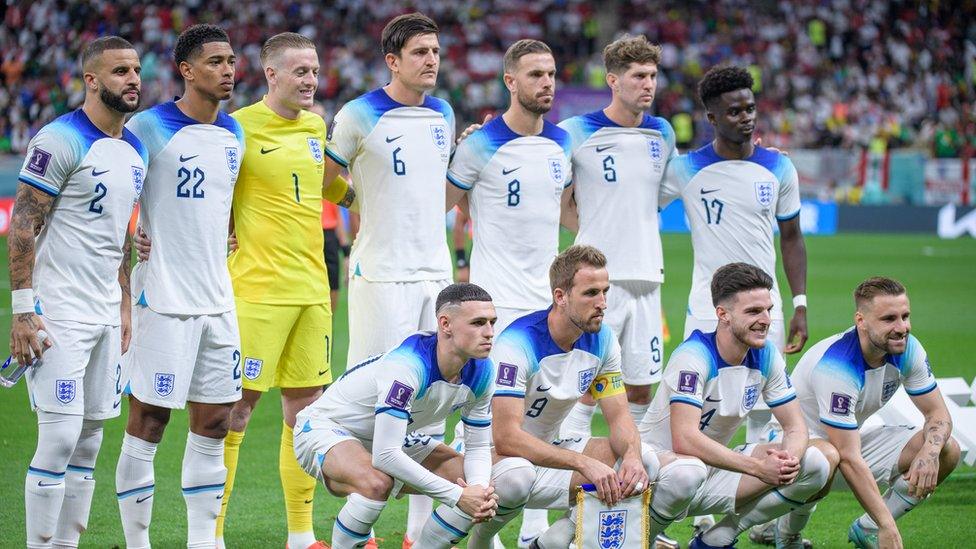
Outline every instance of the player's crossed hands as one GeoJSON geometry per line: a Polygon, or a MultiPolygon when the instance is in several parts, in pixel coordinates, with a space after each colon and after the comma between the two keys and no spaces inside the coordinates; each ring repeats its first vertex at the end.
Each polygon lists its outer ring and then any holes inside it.
{"type": "Polygon", "coordinates": [[[621,500],[622,490],[618,479],[617,472],[611,467],[596,459],[586,456],[582,456],[583,460],[582,464],[578,470],[589,482],[595,486],[598,498],[609,506],[614,505],[621,500]]]}
{"type": "Polygon", "coordinates": [[[641,458],[627,456],[623,459],[617,472],[618,483],[621,487],[621,499],[630,497],[643,491],[649,484],[649,478],[641,458]]]}
{"type": "Polygon", "coordinates": [[[494,490],[494,486],[472,485],[467,485],[465,481],[459,478],[456,483],[463,488],[461,496],[457,503],[457,507],[467,515],[471,516],[475,523],[486,522],[496,515],[498,503],[498,497],[494,490]]]}
{"type": "Polygon", "coordinates": [[[800,470],[800,462],[798,458],[783,450],[771,447],[766,449],[766,453],[761,459],[760,468],[756,476],[765,483],[776,486],[787,485],[793,482],[796,478],[800,470]]]}

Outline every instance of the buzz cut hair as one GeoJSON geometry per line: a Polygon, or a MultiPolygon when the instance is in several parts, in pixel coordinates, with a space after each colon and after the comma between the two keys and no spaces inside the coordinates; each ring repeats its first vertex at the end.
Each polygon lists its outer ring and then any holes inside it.
{"type": "Polygon", "coordinates": [[[746,263],[731,263],[718,268],[711,279],[711,292],[713,305],[717,306],[722,303],[726,303],[740,293],[760,289],[772,290],[773,281],[770,275],[760,268],[746,263]]]}
{"type": "Polygon", "coordinates": [[[478,285],[470,283],[454,283],[443,289],[438,295],[435,304],[435,313],[439,315],[444,307],[459,306],[463,303],[472,301],[487,302],[491,302],[492,298],[488,292],[478,285]]]}
{"type": "Polygon", "coordinates": [[[508,74],[514,74],[517,69],[519,60],[526,55],[535,54],[547,54],[552,55],[552,51],[550,47],[542,41],[534,39],[521,39],[512,44],[507,50],[504,56],[504,71],[508,74]]]}
{"type": "Polygon", "coordinates": [[[177,65],[190,59],[201,53],[204,44],[212,42],[221,42],[230,43],[229,37],[223,29],[215,25],[207,24],[198,24],[189,27],[182,32],[177,39],[174,49],[174,60],[177,65]]]}
{"type": "Polygon", "coordinates": [[[260,53],[260,58],[262,66],[266,67],[270,65],[270,60],[274,58],[287,49],[316,49],[314,42],[303,35],[292,32],[284,32],[275,35],[266,40],[262,46],[260,53]]]}
{"type": "Polygon", "coordinates": [[[549,271],[550,286],[553,291],[558,288],[568,292],[572,289],[575,275],[583,265],[595,268],[605,268],[607,263],[606,256],[597,248],[587,245],[573,245],[557,255],[552,264],[549,271]]]}
{"type": "Polygon", "coordinates": [[[853,294],[856,308],[860,310],[865,305],[869,303],[877,296],[899,296],[907,293],[905,286],[899,282],[893,279],[885,277],[871,277],[859,284],[855,289],[853,294]]]}
{"type": "Polygon", "coordinates": [[[111,35],[98,38],[88,43],[82,53],[81,62],[82,69],[85,70],[104,52],[109,50],[130,49],[135,49],[131,43],[122,37],[111,35]]]}
{"type": "Polygon", "coordinates": [[[660,64],[662,50],[660,46],[649,42],[644,35],[633,36],[625,35],[606,46],[603,51],[603,59],[607,73],[621,74],[627,71],[632,63],[643,64],[652,63],[656,65],[660,64]]]}
{"type": "Polygon", "coordinates": [[[400,58],[402,49],[411,38],[418,35],[431,34],[439,34],[439,27],[431,18],[420,12],[414,12],[397,16],[388,22],[382,31],[381,44],[384,55],[392,54],[400,58]]]}
{"type": "Polygon", "coordinates": [[[736,91],[742,89],[752,89],[754,84],[753,76],[744,67],[727,65],[714,67],[707,71],[698,85],[698,92],[700,100],[707,110],[723,93],[736,91]]]}

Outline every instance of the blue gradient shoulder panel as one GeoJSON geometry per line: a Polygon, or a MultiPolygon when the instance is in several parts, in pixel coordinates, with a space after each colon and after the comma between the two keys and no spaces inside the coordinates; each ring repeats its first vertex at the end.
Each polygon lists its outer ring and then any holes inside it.
{"type": "MultiPolygon", "coordinates": [[[[420,332],[409,337],[387,355],[390,360],[395,360],[399,363],[408,365],[415,371],[420,382],[415,399],[419,399],[424,397],[431,386],[438,381],[445,381],[439,369],[436,350],[437,340],[436,333],[428,332],[420,332]]],[[[463,367],[461,373],[461,384],[467,386],[477,398],[484,396],[488,391],[495,372],[494,363],[489,359],[471,359],[463,367]]]]}
{"type": "MultiPolygon", "coordinates": [[[[720,355],[715,340],[715,332],[704,333],[696,329],[677,349],[697,355],[710,367],[709,379],[717,376],[720,369],[734,366],[727,363],[720,355]]],[[[765,347],[761,349],[750,349],[747,353],[741,366],[759,371],[765,377],[769,377],[776,351],[772,342],[767,340],[765,347]]]]}
{"type": "Polygon", "coordinates": [[[852,328],[843,334],[843,336],[829,346],[814,368],[854,385],[859,390],[864,388],[865,372],[868,368],[862,354],[856,329],[852,328]]]}
{"type": "MultiPolygon", "coordinates": [[[[127,127],[133,131],[148,149],[148,156],[152,157],[159,153],[182,128],[193,125],[204,124],[185,115],[176,105],[173,100],[153,107],[136,115],[128,122],[127,127]]],[[[228,114],[221,111],[212,125],[226,130],[234,135],[243,149],[244,145],[244,132],[240,124],[228,114]]]]}
{"type": "MultiPolygon", "coordinates": [[[[603,128],[624,128],[613,121],[601,110],[589,113],[572,117],[561,122],[558,126],[569,134],[571,142],[571,148],[575,150],[588,140],[594,133],[603,128]]],[[[675,143],[675,135],[673,129],[666,119],[645,114],[640,127],[646,129],[659,131],[664,137],[669,146],[673,148],[675,143]]]]}
{"type": "MultiPolygon", "coordinates": [[[[524,350],[527,357],[531,362],[529,375],[533,374],[538,371],[540,361],[549,356],[567,354],[554,341],[549,333],[547,321],[549,309],[545,309],[521,317],[507,327],[500,335],[499,339],[518,346],[524,350]]],[[[584,351],[597,357],[602,361],[607,359],[607,355],[612,344],[613,333],[605,322],[598,333],[584,333],[574,344],[573,349],[584,351]]]]}

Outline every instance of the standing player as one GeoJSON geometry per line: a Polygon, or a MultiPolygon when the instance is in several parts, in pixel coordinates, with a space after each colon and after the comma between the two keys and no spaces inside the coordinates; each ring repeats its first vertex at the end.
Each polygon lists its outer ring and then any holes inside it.
{"type": "MultiPolygon", "coordinates": [[[[574,245],[556,256],[549,273],[552,295],[551,307],[516,319],[500,336],[491,357],[497,363],[496,389],[492,403],[494,444],[499,456],[522,457],[536,466],[536,479],[522,504],[531,509],[569,509],[575,487],[586,481],[596,485],[600,499],[611,504],[641,491],[657,476],[658,460],[654,452],[642,444],[635,424],[628,411],[620,374],[620,349],[611,329],[602,323],[609,283],[605,256],[592,246],[574,245]],[[584,436],[558,440],[560,425],[574,404],[586,392],[599,401],[610,429],[610,438],[584,436]]],[[[493,520],[475,528],[469,547],[488,547],[489,540],[522,509],[505,506],[493,520]]],[[[573,527],[567,518],[560,519],[535,542],[532,546],[565,547],[572,541],[573,527]]]]}
{"type": "Polygon", "coordinates": [[[9,232],[8,243],[13,315],[10,342],[11,355],[22,365],[43,356],[37,367],[26,370],[31,403],[38,416],[38,442],[25,479],[26,547],[76,546],[87,524],[95,483],[93,473],[103,434],[103,421],[119,415],[122,379],[120,356],[127,350],[130,333],[131,297],[129,284],[130,246],[126,231],[132,208],[142,188],[147,154],[140,140],[123,127],[125,114],[138,109],[141,87],[139,57],[131,44],[120,37],[106,36],[89,43],[81,56],[86,98],[81,109],[62,116],[43,127],[31,141],[19,181],[9,232]],[[37,336],[41,329],[49,334],[46,343],[37,336]]]}
{"type": "MultiPolygon", "coordinates": [[[[877,277],[865,280],[855,290],[855,327],[817,343],[800,360],[793,374],[797,396],[812,438],[829,440],[840,453],[839,472],[867,512],[850,525],[849,538],[858,548],[901,547],[901,539],[895,521],[922,502],[957,466],[960,456],[960,445],[951,437],[952,421],[931,370],[926,352],[919,341],[911,334],[910,303],[904,286],[893,279],[877,277]],[[906,425],[870,427],[860,430],[864,423],[888,401],[901,384],[925,419],[921,431],[906,425]],[[878,487],[882,485],[889,486],[883,497],[878,487]]],[[[778,520],[777,546],[792,547],[810,516],[812,506],[805,506],[778,520]]]]}
{"type": "Polygon", "coordinates": [[[241,358],[232,287],[226,264],[227,236],[232,195],[244,150],[243,133],[239,124],[219,109],[220,102],[230,98],[234,85],[235,57],[226,33],[214,25],[193,25],[178,36],[173,56],[186,87],[182,98],[153,107],[132,118],[126,126],[142,140],[149,152],[147,183],[141,201],[140,226],[152,241],[152,256],[137,266],[133,275],[134,294],[139,296],[134,310],[130,411],[116,473],[116,485],[123,528],[128,547],[148,547],[154,485],[153,458],[173,408],[182,408],[189,402],[189,431],[182,467],[182,487],[187,509],[189,547],[215,547],[215,525],[227,475],[223,460],[223,445],[230,408],[241,396],[241,358]]]}
{"type": "Polygon", "coordinates": [[[312,503],[316,481],[302,471],[294,457],[293,434],[296,413],[318,398],[324,385],[331,383],[332,316],[327,268],[323,260],[322,197],[349,207],[355,195],[341,176],[324,182],[326,126],[321,116],[306,111],[312,107],[318,79],[319,63],[314,43],[298,33],[283,33],[270,37],[261,48],[261,59],[269,90],[264,99],[232,114],[243,129],[246,140],[240,175],[234,192],[233,221],[239,247],[228,259],[241,337],[243,398],[233,406],[224,452],[227,480],[217,530],[218,544],[222,544],[224,521],[233,485],[240,448],[249,419],[262,394],[272,387],[280,387],[283,418],[279,457],[279,469],[287,514],[289,548],[302,549],[316,544],[312,521],[312,503]]]}
{"type": "Polygon", "coordinates": [[[694,257],[693,279],[685,325],[685,338],[695,331],[712,332],[718,323],[707,291],[713,274],[720,266],[735,262],[746,262],[757,266],[773,277],[771,340],[787,354],[801,351],[807,339],[806,303],[806,252],[799,221],[800,203],[797,172],[791,161],[780,153],[755,145],[752,140],[756,117],[756,104],[752,90],[753,80],[748,71],[739,67],[717,67],[708,71],[699,84],[699,94],[715,133],[714,142],[669,163],[661,198],[662,207],[674,198],[681,197],[691,229],[694,257]],[[778,224],[785,272],[794,297],[794,315],[790,323],[789,337],[785,339],[782,302],[775,278],[776,264],[773,231],[773,222],[778,224]]]}
{"type": "MultiPolygon", "coordinates": [[[[449,547],[463,537],[473,522],[491,518],[498,505],[490,483],[492,465],[491,444],[491,396],[493,392],[494,366],[488,358],[492,343],[495,315],[489,294],[474,284],[453,284],[439,293],[436,303],[437,333],[423,332],[411,335],[395,348],[351,368],[316,401],[297,415],[302,428],[295,433],[294,452],[306,472],[322,480],[331,493],[348,498],[335,520],[331,547],[342,549],[364,546],[389,497],[406,488],[423,493],[445,504],[430,515],[415,545],[425,548],[449,547]],[[458,409],[466,431],[467,451],[464,456],[426,435],[406,431],[438,424],[458,409]]],[[[500,491],[531,484],[531,478],[497,484],[500,491]]]]}
{"type": "MultiPolygon", "coordinates": [[[[434,302],[439,291],[451,283],[451,264],[447,245],[444,185],[455,129],[455,116],[448,102],[426,95],[435,87],[440,61],[439,29],[431,19],[417,12],[394,17],[382,31],[382,50],[392,77],[389,84],[350,101],[337,113],[328,135],[325,181],[331,181],[344,167],[349,169],[358,200],[360,227],[350,254],[348,367],[388,350],[419,329],[428,330],[435,328],[434,302]]],[[[418,536],[420,527],[430,514],[432,502],[414,495],[411,499],[405,545],[418,536]]],[[[435,427],[431,434],[443,437],[443,427],[435,427]]]]}
{"type": "MultiPolygon", "coordinates": [[[[664,280],[663,262],[657,215],[660,186],[668,161],[676,155],[674,131],[665,119],[648,115],[655,94],[661,51],[659,46],[650,44],[644,36],[627,37],[608,44],[603,53],[612,100],[605,109],[566,120],[559,124],[572,136],[574,190],[571,199],[564,204],[571,224],[578,218],[577,243],[593,245],[607,254],[612,291],[608,295],[607,322],[619,339],[622,352],[622,371],[631,414],[637,422],[642,419],[650,402],[652,385],[660,381],[663,355],[663,334],[660,287],[664,280]]],[[[566,429],[588,433],[595,403],[584,395],[567,420],[566,429]]]]}
{"type": "MultiPolygon", "coordinates": [[[[697,330],[673,352],[664,371],[662,384],[640,426],[644,441],[661,450],[668,450],[700,460],[708,466],[708,476],[696,491],[691,489],[673,500],[682,499],[689,515],[728,513],[724,519],[694,538],[689,548],[731,547],[743,530],[787,513],[793,507],[814,499],[825,486],[837,462],[836,451],[822,440],[809,443],[805,425],[785,368],[785,361],[767,336],[770,324],[772,278],[756,266],[735,262],[717,269],[711,281],[711,293],[719,323],[716,332],[704,333],[697,330]],[[727,445],[761,395],[783,427],[782,444],[747,444],[731,450],[727,445]]],[[[659,496],[672,494],[659,488],[651,512],[651,533],[657,533],[685,513],[679,504],[665,511],[657,505],[659,496]]]]}

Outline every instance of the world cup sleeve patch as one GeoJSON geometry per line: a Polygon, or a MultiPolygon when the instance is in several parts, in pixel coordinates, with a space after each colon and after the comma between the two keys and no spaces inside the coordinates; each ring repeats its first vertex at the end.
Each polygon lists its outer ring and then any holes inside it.
{"type": "Polygon", "coordinates": [[[696,392],[698,381],[698,373],[690,371],[680,371],[679,374],[677,391],[680,392],[693,394],[696,392]]]}
{"type": "Polygon", "coordinates": [[[831,413],[838,415],[850,415],[851,398],[849,395],[838,393],[832,393],[831,398],[831,413]]]}
{"type": "Polygon", "coordinates": [[[496,380],[496,384],[500,386],[514,387],[517,373],[517,366],[509,363],[499,363],[497,379],[496,380]]]}
{"type": "Polygon", "coordinates": [[[397,408],[405,409],[414,391],[413,388],[399,381],[394,381],[387,396],[386,395],[385,403],[397,408]]]}
{"type": "Polygon", "coordinates": [[[26,166],[27,170],[40,176],[44,176],[48,167],[50,161],[52,157],[52,154],[36,146],[31,152],[30,159],[26,166]]]}

